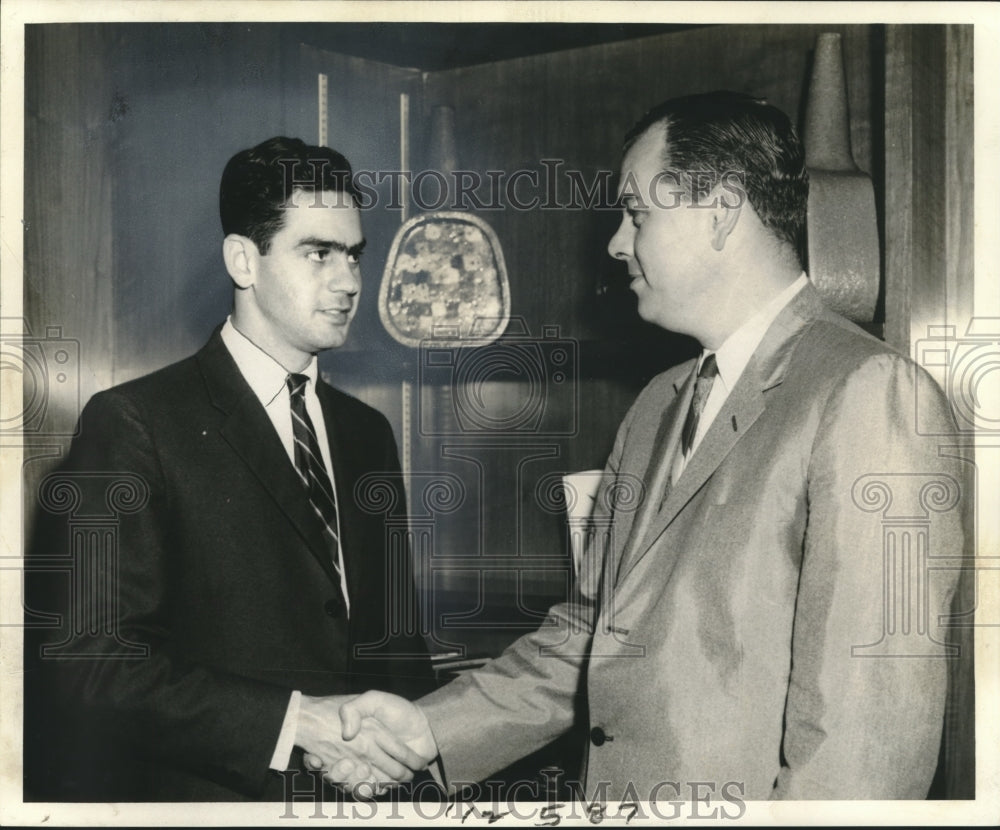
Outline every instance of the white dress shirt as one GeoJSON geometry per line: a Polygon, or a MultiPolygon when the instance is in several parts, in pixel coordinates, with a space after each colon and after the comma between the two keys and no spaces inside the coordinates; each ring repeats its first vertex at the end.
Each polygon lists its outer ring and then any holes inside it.
{"type": "MultiPolygon", "coordinates": [[[[681,474],[717,415],[722,408],[768,329],[778,315],[809,281],[804,271],[798,278],[784,289],[728,337],[715,353],[718,372],[698,422],[698,426],[689,451],[685,454],[678,448],[671,471],[671,482],[676,481],[681,474]]],[[[703,350],[694,371],[698,372],[711,350],[703,350]]]]}
{"type": "MultiPolygon", "coordinates": [[[[275,360],[236,329],[229,316],[221,330],[221,338],[240,372],[264,408],[278,435],[293,467],[295,463],[295,445],[292,421],[290,394],[287,385],[288,371],[275,360]]],[[[318,371],[316,356],[301,373],[309,378],[305,392],[305,406],[314,427],[325,467],[336,494],[336,488],[323,412],[315,388],[318,371]]],[[[275,750],[270,765],[271,769],[282,770],[287,769],[296,734],[301,695],[300,691],[293,691],[275,750]]],[[[337,556],[341,580],[341,589],[349,616],[350,605],[342,552],[338,544],[337,556]]],[[[337,535],[340,539],[339,510],[337,535]]]]}

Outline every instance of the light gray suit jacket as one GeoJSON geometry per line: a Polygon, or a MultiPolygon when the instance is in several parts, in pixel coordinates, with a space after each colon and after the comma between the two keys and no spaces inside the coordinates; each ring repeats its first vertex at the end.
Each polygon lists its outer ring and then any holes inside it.
{"type": "Polygon", "coordinates": [[[716,798],[723,791],[747,798],[924,798],[936,767],[946,691],[946,655],[938,616],[947,613],[959,572],[934,568],[934,556],[962,554],[961,469],[938,451],[939,438],[920,433],[953,431],[950,411],[940,390],[921,368],[826,309],[810,284],[776,318],[681,476],[666,495],[654,485],[674,451],[693,389],[691,362],[658,375],[639,396],[619,430],[598,497],[594,529],[580,581],[582,600],[555,606],[541,629],[520,639],[491,664],[422,699],[449,781],[478,781],[553,739],[572,724],[576,703],[585,702],[592,729],[585,789],[610,799],[685,798],[691,782],[711,782],[716,798]]]}

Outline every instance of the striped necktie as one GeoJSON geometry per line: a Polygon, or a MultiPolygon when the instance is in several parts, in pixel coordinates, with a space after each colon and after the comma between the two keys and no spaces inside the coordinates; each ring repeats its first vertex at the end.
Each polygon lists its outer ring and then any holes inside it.
{"type": "Polygon", "coordinates": [[[324,464],[313,424],[306,409],[305,392],[309,378],[304,374],[290,374],[286,381],[290,395],[294,445],[294,454],[296,470],[307,492],[311,506],[323,525],[323,534],[330,548],[333,565],[342,584],[336,495],[324,464]]]}

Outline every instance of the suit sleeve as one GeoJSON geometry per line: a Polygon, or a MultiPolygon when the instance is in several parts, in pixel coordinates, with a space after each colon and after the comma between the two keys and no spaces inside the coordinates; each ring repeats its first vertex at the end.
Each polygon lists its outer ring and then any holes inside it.
{"type": "MultiPolygon", "coordinates": [[[[589,653],[598,606],[605,550],[589,544],[581,565],[576,594],[572,600],[552,606],[539,630],[520,638],[494,660],[482,668],[463,675],[417,702],[428,718],[439,750],[443,774],[449,787],[478,782],[554,740],[573,725],[585,676],[582,670],[589,653]]],[[[620,428],[602,480],[601,493],[606,493],[616,479],[632,413],[620,428]]],[[[595,510],[606,510],[610,500],[599,493],[595,510]]]]}
{"type": "Polygon", "coordinates": [[[961,556],[963,540],[960,502],[962,475],[956,462],[938,449],[946,440],[929,433],[951,434],[954,430],[947,404],[934,382],[920,368],[898,356],[884,354],[869,358],[838,387],[826,404],[811,454],[808,471],[808,519],[794,620],[790,674],[786,705],[782,764],[772,798],[877,799],[925,798],[937,761],[946,689],[946,662],[938,621],[948,610],[958,571],[934,567],[933,557],[961,556]],[[921,411],[921,428],[917,429],[916,407],[921,411]]]}
{"type": "MultiPolygon", "coordinates": [[[[95,396],[82,413],[80,432],[58,477],[77,490],[82,504],[93,507],[105,499],[109,479],[126,478],[134,483],[137,502],[145,506],[121,513],[116,534],[98,556],[74,549],[76,573],[91,569],[85,584],[99,586],[104,590],[75,592],[66,611],[74,633],[57,658],[47,661],[63,703],[80,718],[99,723],[117,740],[126,742],[136,753],[191,771],[252,795],[262,791],[290,697],[288,690],[195,665],[172,648],[169,619],[170,585],[170,497],[147,422],[138,406],[127,395],[114,391],[95,396]]],[[[67,543],[64,537],[49,543],[64,551],[67,543]]]]}

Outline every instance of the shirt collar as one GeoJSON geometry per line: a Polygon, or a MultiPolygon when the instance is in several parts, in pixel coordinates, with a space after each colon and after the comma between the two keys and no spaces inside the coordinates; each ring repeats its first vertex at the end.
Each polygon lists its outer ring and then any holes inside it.
{"type": "MultiPolygon", "coordinates": [[[[229,315],[219,334],[244,378],[262,404],[265,408],[286,389],[286,382],[289,372],[279,363],[249,339],[234,326],[229,315]]],[[[316,355],[300,373],[306,375],[311,380],[307,390],[314,387],[318,372],[316,355]]]]}
{"type": "MultiPolygon", "coordinates": [[[[775,318],[809,281],[804,271],[796,280],[787,286],[754,315],[746,321],[728,337],[715,353],[719,374],[727,391],[732,389],[775,318]]],[[[713,352],[706,350],[702,354],[698,364],[699,369],[706,356],[713,352]]]]}

